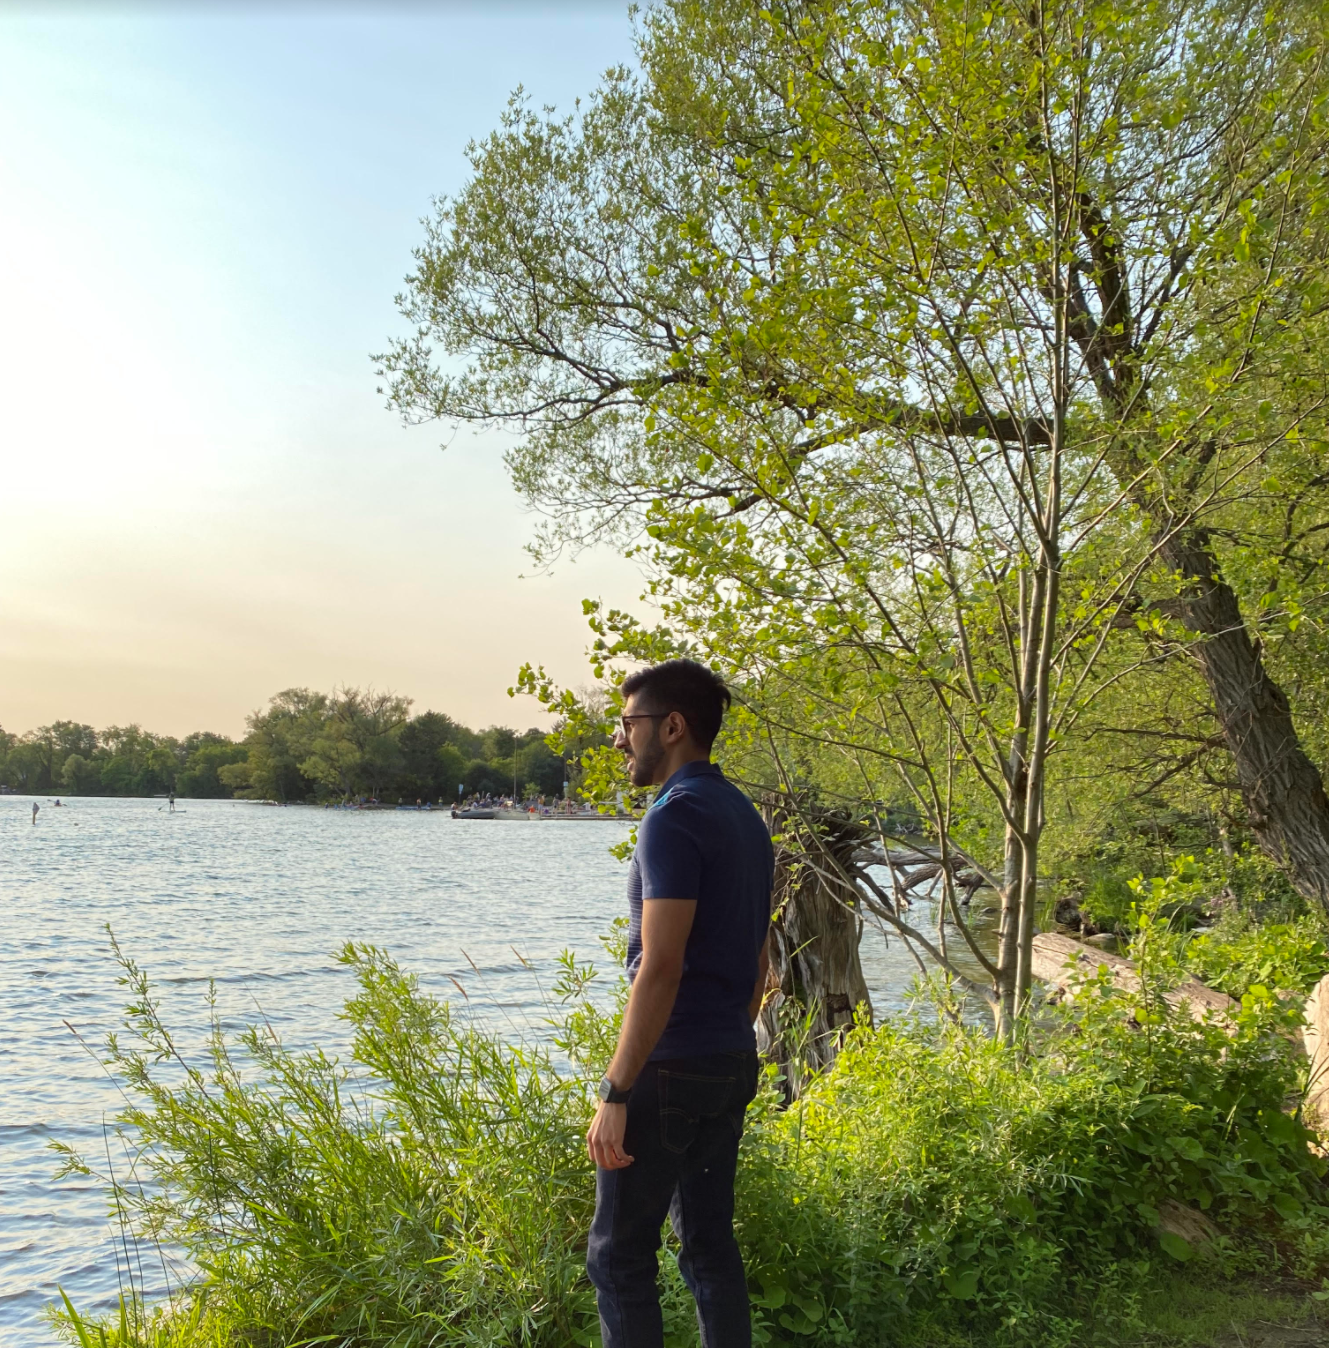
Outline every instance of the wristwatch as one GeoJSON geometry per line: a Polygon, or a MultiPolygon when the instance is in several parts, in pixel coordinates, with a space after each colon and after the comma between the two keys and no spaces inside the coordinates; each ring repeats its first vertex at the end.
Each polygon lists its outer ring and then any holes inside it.
{"type": "Polygon", "coordinates": [[[599,1084],[597,1094],[602,1101],[612,1104],[622,1104],[627,1102],[631,1093],[630,1089],[622,1090],[616,1088],[607,1076],[602,1078],[599,1084]]]}

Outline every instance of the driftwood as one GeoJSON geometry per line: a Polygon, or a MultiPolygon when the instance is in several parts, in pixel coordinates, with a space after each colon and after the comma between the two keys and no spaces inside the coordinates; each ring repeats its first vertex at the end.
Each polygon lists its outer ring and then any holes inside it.
{"type": "Polygon", "coordinates": [[[858,893],[846,871],[861,836],[853,822],[832,812],[819,812],[812,828],[772,803],[767,803],[768,824],[788,841],[777,849],[770,968],[766,995],[757,1024],[758,1047],[764,1056],[780,1065],[788,1098],[797,1096],[804,1076],[829,1066],[857,1015],[871,1020],[871,1004],[858,953],[863,923],[858,893]]]}
{"type": "MultiPolygon", "coordinates": [[[[1035,976],[1063,995],[1069,991],[1073,982],[1095,976],[1099,968],[1105,966],[1114,985],[1124,991],[1137,992],[1143,987],[1135,964],[1128,959],[1055,933],[1044,933],[1034,936],[1032,971],[1035,976]]],[[[1191,976],[1164,994],[1164,999],[1176,1009],[1184,1009],[1197,1020],[1207,1014],[1224,1019],[1235,1011],[1237,1004],[1230,996],[1206,986],[1191,976]]]]}
{"type": "Polygon", "coordinates": [[[859,849],[853,860],[860,866],[883,866],[891,868],[896,874],[898,891],[905,893],[927,881],[936,879],[949,869],[954,884],[965,893],[966,902],[973,891],[988,884],[988,880],[974,866],[971,860],[956,849],[951,850],[943,863],[941,850],[927,843],[907,848],[889,848],[871,847],[859,849]]]}

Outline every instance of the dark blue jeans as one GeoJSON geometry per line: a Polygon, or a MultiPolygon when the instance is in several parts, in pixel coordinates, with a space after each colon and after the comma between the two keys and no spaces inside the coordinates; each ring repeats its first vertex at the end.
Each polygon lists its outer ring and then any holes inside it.
{"type": "Polygon", "coordinates": [[[679,1268],[695,1299],[703,1348],[751,1348],[750,1315],[743,1264],[733,1232],[734,1180],[744,1113],[757,1088],[757,1058],[754,1052],[649,1062],[634,1084],[628,1103],[624,1149],[635,1161],[620,1171],[597,1170],[597,1203],[589,1241],[587,1269],[596,1288],[604,1348],[662,1348],[663,1334],[657,1279],[662,1224],[667,1214],[680,1241],[679,1268]]]}

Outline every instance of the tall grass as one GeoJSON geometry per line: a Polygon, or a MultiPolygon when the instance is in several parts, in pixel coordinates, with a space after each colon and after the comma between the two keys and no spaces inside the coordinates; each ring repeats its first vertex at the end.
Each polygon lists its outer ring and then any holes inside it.
{"type": "MultiPolygon", "coordinates": [[[[1094,1323],[1128,1324],[1140,1285],[1198,1253],[1158,1227],[1169,1200],[1205,1209],[1227,1232],[1206,1257],[1228,1268],[1278,1249],[1308,1272],[1326,1256],[1323,1164],[1307,1147],[1309,1135],[1283,1107],[1298,1075],[1271,1000],[1249,999],[1236,1032],[1169,1017],[1156,1001],[1125,1017],[1119,994],[1097,983],[1047,1025],[1037,1051],[1005,1048],[971,1028],[904,1017],[853,1034],[835,1066],[786,1110],[771,1079],[751,1110],[738,1183],[739,1234],[749,1266],[759,1342],[866,1347],[889,1343],[1058,1344],[1093,1332],[1094,1323]]],[[[286,1049],[265,1025],[228,1041],[215,1018],[204,1059],[194,1064],[178,1051],[140,968],[120,955],[132,1002],[107,1058],[132,1098],[118,1125],[151,1184],[107,1180],[133,1239],[181,1249],[200,1273],[172,1306],[152,1313],[130,1297],[118,1319],[98,1327],[69,1307],[62,1320],[70,1336],[109,1348],[321,1344],[406,1348],[428,1345],[590,1345],[599,1340],[591,1293],[581,1269],[595,1186],[581,1139],[616,1021],[591,999],[592,971],[567,959],[557,992],[564,1002],[554,1049],[511,1045],[461,1019],[376,948],[348,945],[342,953],[360,988],[344,1011],[354,1033],[351,1063],[286,1049]]],[[[665,1259],[665,1303],[671,1344],[696,1343],[690,1308],[672,1260],[665,1259]]]]}

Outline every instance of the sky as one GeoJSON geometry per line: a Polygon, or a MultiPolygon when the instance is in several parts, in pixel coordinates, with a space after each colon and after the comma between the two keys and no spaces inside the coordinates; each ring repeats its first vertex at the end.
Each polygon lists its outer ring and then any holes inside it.
{"type": "Polygon", "coordinates": [[[0,2],[0,727],[21,732],[56,719],[241,735],[246,715],[284,687],[374,684],[470,724],[542,725],[537,704],[505,694],[523,661],[542,662],[565,684],[587,682],[583,596],[630,603],[642,587],[629,562],[602,552],[539,576],[522,549],[535,528],[500,463],[504,439],[438,425],[408,428],[383,404],[370,355],[405,329],[394,305],[433,196],[458,191],[468,175],[465,144],[492,131],[513,89],[564,110],[595,86],[603,69],[632,58],[631,26],[620,3],[543,4],[27,5],[0,2]]]}

